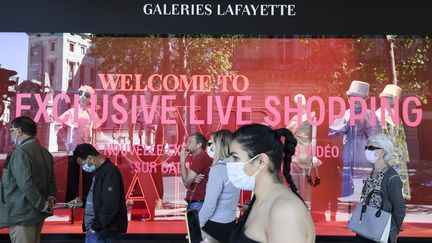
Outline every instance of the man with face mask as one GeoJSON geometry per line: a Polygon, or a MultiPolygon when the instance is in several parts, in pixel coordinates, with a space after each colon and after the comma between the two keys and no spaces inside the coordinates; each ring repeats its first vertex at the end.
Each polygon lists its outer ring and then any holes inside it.
{"type": "MultiPolygon", "coordinates": [[[[77,145],[73,153],[73,157],[78,165],[85,171],[89,173],[94,173],[91,186],[87,198],[83,223],[83,231],[86,232],[86,243],[107,242],[113,242],[113,237],[117,234],[122,233],[126,233],[128,221],[127,220],[127,212],[125,200],[125,195],[122,177],[118,168],[107,158],[103,158],[101,154],[90,144],[83,144],[77,145]]],[[[83,204],[79,197],[67,203],[73,207],[81,207],[83,204]]]]}
{"type": "MultiPolygon", "coordinates": [[[[362,182],[368,175],[372,169],[370,163],[365,159],[364,147],[366,146],[368,137],[381,133],[381,129],[379,125],[371,125],[371,111],[361,106],[361,103],[356,101],[354,104],[354,114],[360,114],[365,109],[365,116],[361,119],[356,119],[354,125],[350,125],[350,108],[346,111],[343,117],[334,120],[329,129],[329,136],[343,136],[343,145],[344,143],[343,154],[342,186],[340,201],[347,202],[356,202],[360,200],[360,197],[362,182]]],[[[349,98],[354,97],[359,97],[365,100],[368,98],[369,92],[369,84],[365,82],[353,80],[349,89],[346,93],[349,98]]]]}
{"type": "Polygon", "coordinates": [[[35,137],[37,132],[37,124],[29,117],[22,116],[14,119],[11,124],[10,133],[16,147],[7,157],[4,166],[0,186],[0,228],[8,227],[11,240],[14,243],[39,243],[41,230],[45,219],[52,215],[57,191],[56,186],[56,180],[54,172],[54,161],[52,156],[46,148],[39,144],[35,137]]]}
{"type": "MultiPolygon", "coordinates": [[[[79,174],[79,167],[73,159],[72,155],[75,148],[78,144],[85,143],[92,143],[92,135],[93,129],[95,129],[101,124],[96,124],[91,120],[92,116],[91,111],[88,106],[90,101],[91,95],[95,94],[94,89],[88,85],[84,85],[77,90],[80,97],[79,107],[73,107],[66,111],[58,118],[65,123],[56,123],[56,128],[59,129],[65,127],[67,131],[66,140],[66,144],[68,159],[67,183],[65,201],[69,201],[78,196],[79,174]],[[76,114],[78,114],[78,118],[75,118],[76,114]],[[78,108],[78,112],[74,111],[78,108]]],[[[85,199],[89,190],[91,182],[91,176],[88,172],[83,172],[83,180],[82,186],[83,198],[85,199]]],[[[73,213],[72,215],[72,223],[73,221],[73,213]]]]}
{"type": "Polygon", "coordinates": [[[187,193],[185,199],[188,204],[187,208],[188,210],[195,209],[198,211],[200,210],[204,201],[209,171],[213,161],[206,152],[207,140],[201,133],[195,131],[189,138],[188,142],[187,147],[183,148],[180,154],[180,160],[182,181],[187,189],[187,193]],[[194,158],[188,170],[186,167],[186,160],[188,155],[192,155],[194,158]],[[198,184],[196,180],[199,175],[202,176],[197,179],[202,179],[198,184]]]}

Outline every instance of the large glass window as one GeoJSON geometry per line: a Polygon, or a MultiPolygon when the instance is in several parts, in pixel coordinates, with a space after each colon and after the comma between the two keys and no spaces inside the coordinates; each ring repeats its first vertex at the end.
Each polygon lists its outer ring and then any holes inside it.
{"type": "MultiPolygon", "coordinates": [[[[224,128],[234,131],[243,124],[252,122],[266,124],[274,128],[288,127],[302,140],[302,128],[291,120],[296,116],[316,127],[316,147],[311,147],[311,138],[298,148],[298,156],[293,158],[291,173],[301,195],[310,208],[315,222],[346,222],[360,197],[362,184],[371,171],[372,165],[361,158],[364,148],[356,154],[347,152],[348,145],[357,136],[363,136],[366,121],[359,119],[360,126],[351,130],[349,120],[338,120],[343,126],[335,131],[334,122],[356,107],[350,103],[347,94],[356,91],[349,88],[355,80],[367,83],[369,87],[362,109],[378,116],[375,125],[390,137],[396,146],[395,155],[398,159],[395,165],[403,178],[403,189],[408,211],[404,222],[431,224],[430,209],[432,200],[431,153],[432,114],[431,95],[432,50],[429,38],[398,38],[392,40],[395,48],[394,60],[388,55],[389,41],[384,38],[296,38],[207,37],[191,38],[173,36],[169,38],[141,37],[87,36],[90,46],[81,60],[61,60],[65,67],[56,66],[44,56],[33,60],[27,70],[48,64],[52,90],[39,88],[37,80],[25,80],[29,84],[17,86],[15,92],[29,96],[18,95],[11,98],[10,106],[6,107],[12,120],[18,112],[34,117],[39,109],[47,109],[48,116],[38,115],[39,139],[55,156],[58,187],[58,202],[65,198],[68,148],[74,132],[81,129],[81,141],[92,143],[119,167],[124,179],[131,219],[142,218],[162,220],[183,219],[186,189],[181,182],[179,160],[179,152],[190,134],[197,131],[209,138],[212,132],[224,128]],[[62,123],[59,116],[81,102],[78,88],[86,83],[95,90],[87,107],[89,114],[82,123],[62,123]],[[402,91],[398,100],[389,111],[398,113],[399,121],[378,110],[386,105],[380,98],[388,84],[398,85],[402,91]],[[53,105],[45,108],[35,97],[49,92],[54,95],[53,105]],[[306,98],[305,111],[293,99],[300,93],[306,98]],[[311,165],[312,152],[321,161],[316,168],[311,165]],[[74,78],[79,78],[80,86],[72,86],[74,78]],[[16,106],[18,99],[30,108],[16,106]],[[54,83],[54,77],[67,77],[60,80],[54,83]],[[86,82],[85,68],[89,70],[86,82]],[[81,64],[77,73],[77,63],[81,64]]],[[[13,148],[9,132],[0,132],[0,145],[3,160],[13,148]]],[[[70,53],[74,51],[74,44],[70,42],[66,47],[70,53]]],[[[3,121],[1,129],[5,131],[8,121],[3,121]]],[[[241,200],[247,200],[251,193],[245,193],[241,200]]],[[[304,130],[306,135],[310,136],[311,130],[304,130]]],[[[8,62],[1,65],[7,69],[8,62]]]]}

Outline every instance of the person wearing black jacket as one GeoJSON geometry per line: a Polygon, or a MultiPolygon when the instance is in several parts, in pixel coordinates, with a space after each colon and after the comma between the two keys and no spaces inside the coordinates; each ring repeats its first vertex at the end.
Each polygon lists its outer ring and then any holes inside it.
{"type": "MultiPolygon", "coordinates": [[[[120,233],[126,233],[128,224],[127,217],[127,212],[125,200],[125,195],[122,177],[119,170],[108,158],[104,158],[92,145],[84,143],[77,146],[73,152],[73,156],[85,172],[93,173],[93,179],[86,203],[83,224],[83,231],[86,232],[86,243],[105,243],[113,242],[114,236],[120,233]]],[[[81,207],[83,204],[80,198],[76,198],[68,203],[76,207],[81,207]]]]}

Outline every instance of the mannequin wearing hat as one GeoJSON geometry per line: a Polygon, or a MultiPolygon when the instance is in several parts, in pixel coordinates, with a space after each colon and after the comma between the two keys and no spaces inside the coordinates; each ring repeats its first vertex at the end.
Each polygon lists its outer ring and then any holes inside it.
{"type": "MultiPolygon", "coordinates": [[[[291,118],[287,126],[287,127],[293,134],[297,141],[296,152],[292,159],[292,174],[294,181],[297,186],[302,197],[306,201],[311,202],[312,186],[318,186],[320,179],[317,167],[323,163],[315,156],[316,146],[316,126],[312,126],[307,120],[306,113],[306,100],[305,96],[301,94],[297,94],[294,98],[295,103],[298,104],[298,99],[301,99],[302,117],[302,123],[298,123],[300,122],[297,115],[291,118]],[[312,182],[312,168],[315,168],[315,180],[312,182]]],[[[311,113],[314,120],[315,114],[311,113]]]]}
{"type": "MultiPolygon", "coordinates": [[[[399,121],[398,127],[395,125],[389,114],[387,110],[385,110],[385,122],[382,126],[382,132],[388,136],[392,142],[394,147],[393,154],[394,159],[391,164],[395,170],[399,173],[403,183],[403,187],[402,191],[403,193],[404,199],[409,200],[411,197],[408,174],[407,163],[409,163],[409,156],[408,149],[406,141],[406,137],[402,121],[399,121]]],[[[395,97],[399,100],[401,99],[402,90],[398,85],[390,84],[385,86],[385,87],[379,96],[386,98],[392,110],[394,111],[394,107],[395,97]]],[[[382,112],[380,108],[376,111],[377,121],[381,122],[382,112]]]]}
{"type": "MultiPolygon", "coordinates": [[[[368,109],[366,112],[366,117],[361,120],[356,120],[355,125],[350,125],[350,109],[347,109],[343,117],[334,120],[329,129],[329,136],[343,136],[343,144],[344,144],[342,156],[343,161],[342,176],[342,184],[341,197],[337,200],[348,202],[358,202],[360,199],[363,182],[369,175],[372,169],[371,163],[366,160],[364,151],[368,141],[368,137],[382,132],[379,124],[373,126],[370,121],[372,112],[368,109]]],[[[348,97],[356,96],[367,99],[369,95],[369,84],[365,82],[354,80],[351,84],[349,89],[346,93],[348,97]]],[[[362,109],[361,105],[356,103],[354,108],[356,114],[360,113],[362,109]]]]}
{"type": "MultiPolygon", "coordinates": [[[[67,120],[63,123],[56,123],[56,128],[58,130],[64,127],[67,131],[65,142],[67,150],[68,160],[67,185],[65,201],[70,201],[74,199],[78,196],[78,190],[80,170],[80,166],[72,158],[73,152],[76,146],[83,143],[92,143],[92,131],[101,125],[99,124],[95,124],[91,119],[91,112],[88,106],[90,102],[91,95],[95,94],[94,90],[91,86],[85,85],[79,88],[78,90],[80,98],[79,103],[78,119],[74,119],[74,112],[75,108],[73,107],[64,112],[59,118],[62,120],[67,120]]],[[[83,171],[83,197],[84,199],[90,189],[92,177],[91,174],[83,171]]]]}

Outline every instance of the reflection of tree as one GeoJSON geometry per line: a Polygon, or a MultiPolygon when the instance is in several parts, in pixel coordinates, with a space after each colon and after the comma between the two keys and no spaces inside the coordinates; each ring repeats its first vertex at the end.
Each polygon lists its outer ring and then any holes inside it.
{"type": "Polygon", "coordinates": [[[229,73],[232,66],[231,58],[234,47],[243,40],[233,36],[229,37],[211,38],[207,36],[195,36],[192,38],[188,36],[180,37],[176,37],[170,36],[162,38],[156,38],[159,36],[141,37],[120,37],[112,36],[108,37],[100,36],[94,36],[92,39],[93,47],[90,52],[92,56],[104,58],[104,61],[99,68],[103,71],[114,71],[118,73],[169,73],[174,72],[188,75],[197,74],[208,74],[213,75],[229,73]]]}
{"type": "Polygon", "coordinates": [[[428,37],[424,38],[400,37],[391,36],[389,40],[385,38],[355,38],[350,41],[345,41],[348,39],[325,39],[329,41],[323,41],[323,39],[304,39],[302,43],[311,49],[310,61],[317,60],[326,60],[330,65],[327,70],[318,74],[319,78],[328,80],[329,84],[326,90],[320,91],[323,93],[328,93],[332,95],[344,96],[348,84],[355,79],[367,81],[372,84],[371,89],[372,96],[378,94],[386,84],[394,83],[394,75],[392,72],[390,50],[390,45],[392,41],[394,45],[395,72],[397,79],[397,84],[407,93],[415,92],[423,103],[427,103],[430,95],[430,79],[427,74],[430,64],[430,58],[432,54],[431,47],[431,41],[428,37]]]}
{"type": "MultiPolygon", "coordinates": [[[[100,71],[104,72],[127,73],[141,73],[146,75],[154,73],[163,74],[173,73],[186,75],[188,78],[195,74],[205,74],[213,77],[209,84],[211,89],[217,89],[218,84],[215,81],[214,77],[221,74],[231,74],[232,64],[231,58],[233,53],[234,47],[243,41],[235,36],[212,38],[203,35],[197,36],[165,36],[161,38],[157,36],[136,37],[130,36],[112,36],[101,35],[92,37],[92,43],[91,56],[103,58],[104,62],[99,67],[100,71]]],[[[188,125],[188,110],[183,108],[183,119],[188,125]]],[[[184,91],[182,95],[185,107],[187,104],[188,91],[184,91]]],[[[156,141],[161,142],[160,131],[157,130],[156,141]]],[[[162,90],[160,95],[166,94],[162,90]]]]}

